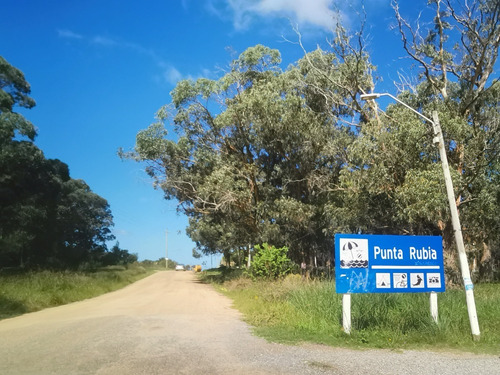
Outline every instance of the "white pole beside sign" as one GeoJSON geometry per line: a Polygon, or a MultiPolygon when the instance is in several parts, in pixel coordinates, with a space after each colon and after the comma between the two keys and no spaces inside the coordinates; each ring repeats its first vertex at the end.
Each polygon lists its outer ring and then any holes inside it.
{"type": "Polygon", "coordinates": [[[438,146],[440,154],[450,210],[457,249],[459,256],[459,262],[465,289],[467,306],[471,330],[472,336],[475,341],[479,341],[480,337],[480,332],[473,290],[473,285],[470,274],[459,218],[449,166],[443,137],[437,112],[433,110],[433,120],[432,124],[434,129],[435,137],[434,141],[438,146]]]}
{"type": "Polygon", "coordinates": [[[436,324],[438,323],[438,302],[437,293],[435,292],[431,292],[430,295],[430,312],[433,319],[436,324]]]}
{"type": "Polygon", "coordinates": [[[351,296],[348,292],[347,294],[343,294],[342,302],[343,308],[343,327],[344,331],[346,334],[350,334],[351,328],[351,296]]]}

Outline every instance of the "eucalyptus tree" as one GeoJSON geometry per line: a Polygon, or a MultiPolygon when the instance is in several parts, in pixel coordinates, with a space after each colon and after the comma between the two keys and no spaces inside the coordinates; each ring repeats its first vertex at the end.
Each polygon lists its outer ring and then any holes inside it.
{"type": "MultiPolygon", "coordinates": [[[[452,0],[432,0],[434,10],[433,27],[422,36],[405,20],[395,5],[397,20],[405,51],[419,66],[423,78],[413,101],[423,111],[438,110],[448,148],[449,159],[456,172],[457,205],[460,211],[465,237],[474,264],[473,268],[483,274],[487,269],[494,250],[497,262],[500,257],[499,241],[500,229],[498,214],[500,207],[497,180],[500,151],[500,83],[498,79],[498,50],[500,43],[500,3],[495,0],[482,0],[471,2],[452,0]]],[[[449,216],[440,214],[446,241],[451,243],[452,231],[449,216]]]]}
{"type": "Polygon", "coordinates": [[[148,163],[147,170],[158,188],[163,189],[166,198],[179,200],[179,210],[190,217],[188,233],[205,253],[220,251],[226,253],[265,242],[278,246],[288,246],[290,255],[296,262],[317,254],[327,257],[331,254],[333,234],[326,231],[324,208],[338,192],[336,188],[339,173],[345,160],[345,148],[354,135],[353,131],[339,120],[352,115],[348,105],[338,105],[335,111],[325,112],[325,90],[349,101],[352,94],[332,85],[331,78],[345,80],[345,62],[338,60],[335,55],[318,49],[284,71],[280,67],[281,58],[278,51],[259,45],[248,49],[232,62],[229,71],[217,80],[180,81],[173,92],[171,105],[161,108],[157,115],[158,121],[138,134],[134,151],[125,155],[148,163]],[[305,59],[333,66],[321,82],[316,78],[317,70],[312,69],[305,59]],[[168,126],[174,127],[177,136],[169,139],[168,126]]]}
{"type": "MultiPolygon", "coordinates": [[[[433,11],[428,21],[423,17],[429,13],[424,12],[419,24],[413,24],[402,16],[396,1],[394,7],[404,50],[419,68],[418,83],[413,86],[403,86],[399,95],[401,100],[427,115],[434,110],[438,111],[447,147],[465,239],[474,269],[483,277],[494,261],[498,262],[500,255],[499,243],[500,227],[497,219],[500,206],[498,191],[498,162],[500,150],[500,117],[499,113],[500,85],[498,78],[498,49],[500,42],[500,2],[485,0],[472,2],[432,0],[427,9],[433,11]],[[426,21],[433,27],[422,27],[426,21]]],[[[445,191],[436,151],[432,144],[432,131],[429,124],[424,123],[410,111],[399,105],[391,105],[381,118],[373,112],[350,151],[360,157],[357,172],[343,171],[343,180],[346,186],[355,186],[360,192],[356,197],[357,202],[363,202],[360,210],[372,203],[385,205],[385,210],[376,210],[385,214],[366,224],[362,230],[385,231],[389,230],[417,234],[442,234],[445,242],[445,258],[449,276],[456,275],[455,256],[453,249],[453,231],[446,204],[445,191]]],[[[377,109],[374,103],[367,103],[373,109],[377,109]]]]}

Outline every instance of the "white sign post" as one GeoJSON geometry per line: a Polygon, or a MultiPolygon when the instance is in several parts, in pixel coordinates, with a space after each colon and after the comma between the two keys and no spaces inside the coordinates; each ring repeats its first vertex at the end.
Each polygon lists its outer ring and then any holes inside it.
{"type": "Polygon", "coordinates": [[[431,292],[430,295],[430,312],[433,319],[436,324],[438,323],[438,310],[437,293],[435,292],[431,292]]]}
{"type": "Polygon", "coordinates": [[[348,293],[347,294],[343,294],[342,302],[343,310],[343,329],[346,334],[350,334],[351,328],[351,295],[352,294],[348,293]]]}

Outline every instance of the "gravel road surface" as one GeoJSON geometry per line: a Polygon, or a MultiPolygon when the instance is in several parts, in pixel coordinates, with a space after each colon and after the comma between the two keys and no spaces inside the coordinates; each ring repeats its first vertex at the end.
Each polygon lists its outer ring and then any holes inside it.
{"type": "Polygon", "coordinates": [[[230,300],[214,291],[210,286],[199,283],[191,272],[159,272],[121,290],[92,299],[0,321],[0,375],[45,374],[134,374],[347,374],[351,375],[366,374],[451,374],[500,374],[500,357],[494,356],[422,352],[414,351],[394,352],[383,350],[371,350],[361,351],[331,348],[317,345],[289,346],[270,343],[251,334],[251,328],[241,320],[240,314],[232,308],[230,300]]]}

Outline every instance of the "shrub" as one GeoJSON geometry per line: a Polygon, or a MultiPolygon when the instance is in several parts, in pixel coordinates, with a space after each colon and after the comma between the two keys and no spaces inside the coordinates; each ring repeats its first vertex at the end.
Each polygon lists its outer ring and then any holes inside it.
{"type": "Polygon", "coordinates": [[[256,254],[254,257],[250,273],[255,278],[261,278],[274,279],[281,278],[290,273],[293,267],[293,262],[287,257],[288,247],[277,248],[266,243],[255,246],[256,254]]]}

